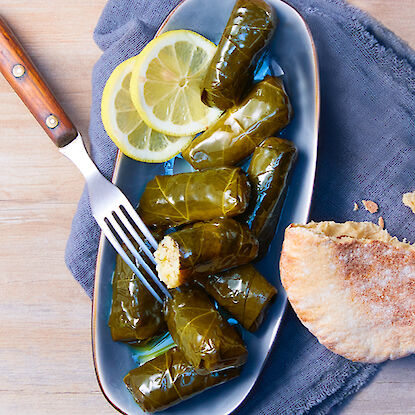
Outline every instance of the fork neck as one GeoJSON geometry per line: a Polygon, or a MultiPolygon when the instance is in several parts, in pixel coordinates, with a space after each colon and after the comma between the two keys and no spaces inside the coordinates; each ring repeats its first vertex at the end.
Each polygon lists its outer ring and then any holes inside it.
{"type": "Polygon", "coordinates": [[[89,155],[85,148],[83,140],[79,133],[75,140],[65,146],[60,148],[59,151],[63,154],[75,164],[78,168],[87,181],[92,177],[101,174],[89,155]]]}

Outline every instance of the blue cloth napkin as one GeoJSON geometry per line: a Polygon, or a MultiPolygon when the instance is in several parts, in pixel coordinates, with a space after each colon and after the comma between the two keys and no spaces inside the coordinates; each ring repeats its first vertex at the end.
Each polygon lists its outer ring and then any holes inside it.
{"type": "MultiPolygon", "coordinates": [[[[393,235],[415,241],[414,215],[401,202],[402,193],[415,189],[415,170],[412,163],[415,158],[415,54],[406,44],[369,16],[341,0],[289,0],[288,2],[298,9],[309,25],[315,41],[320,63],[321,99],[320,139],[317,174],[311,218],[315,220],[378,220],[380,215],[384,218],[386,226],[393,235]],[[379,213],[371,215],[361,207],[361,199],[375,200],[380,206],[379,213]],[[354,202],[359,202],[359,211],[353,210],[354,202]]],[[[328,351],[301,324],[289,307],[284,319],[276,346],[257,385],[247,402],[236,412],[249,415],[294,414],[326,414],[369,381],[380,366],[353,363],[328,351]]],[[[137,54],[152,37],[168,13],[180,1],[176,0],[109,0],[95,31],[95,40],[104,53],[93,70],[93,99],[91,112],[90,135],[92,156],[102,172],[109,178],[112,174],[116,148],[104,131],[100,115],[101,94],[106,81],[114,68],[124,60],[137,54]]],[[[100,232],[91,214],[86,191],[82,195],[74,220],[66,252],[66,262],[75,277],[91,297],[99,236],[100,232]]]]}

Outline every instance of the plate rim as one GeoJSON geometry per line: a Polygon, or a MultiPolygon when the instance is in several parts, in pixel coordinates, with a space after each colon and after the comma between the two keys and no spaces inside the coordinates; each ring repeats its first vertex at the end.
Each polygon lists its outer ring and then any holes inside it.
{"type": "MultiPolygon", "coordinates": [[[[91,341],[94,369],[99,387],[103,395],[112,407],[122,414],[129,415],[118,407],[108,396],[102,384],[98,370],[96,347],[96,340],[95,336],[96,332],[97,311],[96,302],[98,296],[99,276],[101,273],[103,251],[106,238],[103,232],[101,231],[98,248],[96,264],[94,276],[94,288],[91,309],[91,341]]],[[[294,10],[303,23],[310,40],[314,65],[315,95],[315,111],[316,137],[316,142],[314,158],[313,181],[312,189],[314,189],[316,178],[318,148],[319,146],[319,130],[320,108],[321,104],[320,99],[321,94],[320,87],[319,65],[317,52],[313,36],[309,26],[297,8],[290,4],[285,0],[272,0],[283,3],[294,10]]],[[[282,321],[286,314],[288,306],[288,300],[285,288],[282,293],[284,296],[282,306],[283,310],[277,324],[276,331],[271,345],[262,364],[258,375],[242,400],[229,412],[222,415],[228,415],[243,405],[250,396],[259,379],[268,360],[275,346],[282,321]]],[[[118,148],[114,163],[114,170],[110,181],[115,184],[119,175],[122,156],[127,157],[118,148]]],[[[174,14],[187,0],[181,0],[169,13],[163,21],[154,36],[154,38],[160,35],[160,33],[174,14]]],[[[307,213],[307,221],[309,221],[314,190],[311,195],[308,202],[307,213]]]]}

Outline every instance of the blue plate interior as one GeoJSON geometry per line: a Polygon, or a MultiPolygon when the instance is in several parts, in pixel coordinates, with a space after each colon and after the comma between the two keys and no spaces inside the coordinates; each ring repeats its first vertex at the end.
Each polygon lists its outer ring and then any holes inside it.
{"type": "MultiPolygon", "coordinates": [[[[271,45],[264,71],[271,67],[271,71],[279,75],[283,71],[283,79],[294,109],[294,119],[286,129],[279,135],[293,141],[299,150],[299,156],[295,167],[275,238],[266,257],[256,265],[263,275],[279,289],[277,299],[270,308],[265,323],[255,334],[244,331],[243,336],[249,351],[249,358],[240,377],[225,384],[204,392],[196,399],[190,399],[159,414],[204,415],[209,413],[217,415],[229,414],[244,400],[257,379],[274,342],[287,301],[285,292],[280,283],[278,265],[284,230],[291,223],[305,223],[308,217],[313,188],[317,148],[319,102],[318,69],[313,43],[308,29],[301,17],[293,8],[280,0],[268,0],[275,8],[280,21],[271,45]]],[[[117,342],[113,342],[107,325],[110,309],[112,293],[111,281],[115,264],[115,251],[105,239],[101,238],[100,253],[97,265],[93,310],[93,346],[95,366],[99,383],[107,399],[120,411],[129,414],[143,414],[123,383],[123,378],[129,371],[137,366],[137,352],[130,346],[117,342]]],[[[168,18],[160,32],[178,29],[188,29],[198,32],[214,42],[218,42],[236,0],[185,0],[168,18]]],[[[122,155],[117,162],[114,177],[114,181],[134,205],[138,203],[147,182],[156,175],[176,173],[191,170],[190,166],[181,158],[176,158],[175,163],[151,164],[137,162],[122,155]]]]}

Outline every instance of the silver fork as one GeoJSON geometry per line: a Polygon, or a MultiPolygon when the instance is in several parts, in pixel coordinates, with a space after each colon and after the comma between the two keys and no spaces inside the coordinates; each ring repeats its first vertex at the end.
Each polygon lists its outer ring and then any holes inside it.
{"type": "Polygon", "coordinates": [[[123,193],[100,173],[86,151],[80,134],[74,140],[59,150],[76,165],[84,176],[87,183],[90,205],[94,217],[109,241],[146,287],[159,302],[163,301],[137,267],[123,248],[120,241],[124,243],[129,251],[144,269],[165,296],[169,297],[170,295],[166,287],[158,278],[154,271],[141,256],[130,239],[129,234],[137,242],[141,249],[154,265],[156,264],[153,254],[139,235],[133,225],[137,226],[151,246],[155,250],[158,244],[151,233],[123,193]]]}
{"type": "Polygon", "coordinates": [[[163,296],[170,297],[168,290],[158,278],[155,271],[155,260],[151,251],[136,230],[138,228],[153,250],[157,248],[157,243],[153,236],[122,192],[102,175],[87,153],[82,138],[56,99],[17,39],[0,15],[0,70],[15,91],[19,96],[60,151],[76,165],[86,179],[92,213],[98,224],[111,244],[156,299],[161,303],[163,296]],[[131,238],[137,243],[143,253],[151,261],[149,266],[132,243],[131,238]],[[161,296],[138,268],[141,266],[145,272],[159,289],[161,296]],[[130,256],[135,257],[138,266],[131,260],[130,256]]]}

